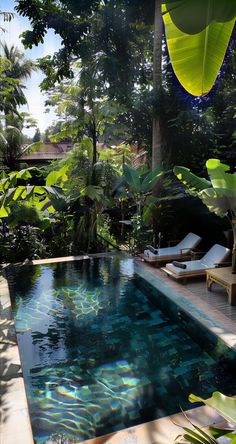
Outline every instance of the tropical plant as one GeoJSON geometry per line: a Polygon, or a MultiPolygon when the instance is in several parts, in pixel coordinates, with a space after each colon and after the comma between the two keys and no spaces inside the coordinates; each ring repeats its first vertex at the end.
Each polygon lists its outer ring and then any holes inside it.
{"type": "Polygon", "coordinates": [[[236,174],[229,173],[230,167],[222,163],[217,159],[210,159],[206,162],[206,166],[210,181],[204,178],[199,177],[190,172],[188,168],[177,166],[174,168],[174,172],[178,178],[186,185],[190,193],[200,198],[210,211],[221,217],[227,216],[232,227],[234,238],[234,242],[232,254],[232,273],[236,273],[236,174]]]}
{"type": "Polygon", "coordinates": [[[70,227],[72,247],[74,252],[85,252],[97,248],[97,233],[101,232],[99,224],[103,224],[103,213],[107,207],[114,202],[113,193],[114,184],[119,174],[112,162],[100,161],[93,163],[93,141],[89,138],[85,137],[78,146],[70,153],[66,159],[62,161],[56,166],[54,165],[52,170],[47,179],[46,185],[58,184],[63,188],[66,200],[66,205],[62,210],[70,227]]]}
{"type": "Polygon", "coordinates": [[[15,167],[15,161],[21,156],[22,152],[21,148],[23,139],[23,135],[19,128],[11,125],[7,125],[0,130],[0,158],[4,166],[8,167],[12,171],[15,167]]]}
{"type": "Polygon", "coordinates": [[[207,94],[210,90],[215,82],[217,76],[223,62],[224,58],[235,23],[236,11],[236,4],[230,0],[192,0],[184,2],[180,0],[161,2],[165,3],[162,8],[166,34],[167,44],[172,65],[175,73],[182,86],[192,95],[199,96],[207,94]]]}
{"type": "Polygon", "coordinates": [[[6,77],[15,79],[19,81],[19,82],[15,84],[13,92],[10,97],[9,95],[7,100],[4,101],[4,113],[6,117],[12,106],[15,110],[18,105],[23,105],[27,103],[26,98],[24,94],[24,89],[25,87],[22,82],[30,77],[33,70],[37,69],[35,65],[31,60],[25,58],[24,53],[14,46],[8,47],[6,43],[1,43],[1,57],[9,61],[10,65],[5,72],[6,77]]]}
{"type": "MultiPolygon", "coordinates": [[[[46,102],[47,106],[56,106],[56,112],[61,121],[59,133],[50,136],[51,141],[56,141],[68,139],[81,144],[85,135],[92,140],[93,156],[94,165],[98,160],[97,143],[103,141],[107,142],[106,135],[110,143],[114,137],[112,133],[115,133],[115,138],[118,137],[119,127],[116,123],[117,118],[124,108],[118,105],[115,101],[109,100],[107,96],[103,95],[102,88],[94,73],[94,67],[89,66],[80,69],[80,75],[76,75],[80,80],[62,83],[57,87],[51,89],[49,98],[46,102]]],[[[120,129],[124,137],[124,124],[120,129]]]]}
{"type": "MultiPolygon", "coordinates": [[[[10,22],[14,16],[14,13],[5,11],[1,11],[0,9],[0,16],[4,16],[3,17],[4,22],[10,22]]],[[[4,29],[6,28],[1,27],[0,26],[0,31],[3,32],[7,31],[4,29]]]]}
{"type": "Polygon", "coordinates": [[[184,414],[192,427],[183,427],[185,433],[182,435],[176,438],[175,442],[181,444],[181,443],[204,444],[217,444],[220,437],[224,436],[226,439],[225,443],[230,444],[235,444],[236,440],[236,398],[227,396],[219,392],[214,392],[210,398],[204,399],[200,397],[193,394],[189,395],[189,401],[193,403],[197,402],[197,403],[201,402],[214,409],[221,416],[232,425],[223,427],[212,426],[208,427],[208,430],[204,430],[196,425],[190,421],[188,417],[184,414]]]}
{"type": "Polygon", "coordinates": [[[124,164],[123,169],[123,175],[116,185],[116,194],[119,199],[126,197],[126,199],[133,199],[135,206],[135,210],[131,218],[132,226],[133,230],[132,234],[134,251],[143,247],[142,243],[148,240],[146,235],[147,229],[146,221],[144,221],[144,213],[146,216],[149,209],[157,204],[157,198],[152,195],[152,190],[159,182],[163,175],[163,170],[157,168],[149,172],[145,172],[140,169],[133,168],[127,164],[124,164]]]}
{"type": "Polygon", "coordinates": [[[5,233],[0,233],[0,262],[8,262],[12,263],[22,261],[26,259],[36,259],[45,257],[47,250],[45,243],[38,227],[33,226],[29,224],[25,225],[19,225],[5,233]]]}
{"type": "Polygon", "coordinates": [[[37,207],[40,210],[54,211],[53,204],[54,200],[62,198],[62,192],[60,188],[56,186],[37,186],[29,184],[32,175],[31,173],[34,168],[29,168],[16,172],[12,172],[8,174],[4,172],[1,173],[0,182],[0,218],[8,217],[11,212],[11,208],[19,201],[29,201],[32,205],[37,207]],[[19,181],[25,183],[24,185],[18,183],[19,181]]]}

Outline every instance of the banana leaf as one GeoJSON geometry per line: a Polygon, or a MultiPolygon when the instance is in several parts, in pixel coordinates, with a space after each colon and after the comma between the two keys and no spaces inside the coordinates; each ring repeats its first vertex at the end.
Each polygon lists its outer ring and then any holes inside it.
{"type": "Polygon", "coordinates": [[[198,196],[207,207],[212,212],[221,217],[225,216],[228,210],[230,210],[236,213],[236,195],[229,191],[220,189],[216,190],[212,188],[202,190],[202,191],[198,193],[198,196]]]}
{"type": "Polygon", "coordinates": [[[168,51],[175,74],[181,84],[188,92],[194,96],[202,96],[208,93],[214,84],[224,59],[225,55],[235,23],[235,4],[230,8],[226,10],[225,5],[231,0],[218,0],[216,6],[212,0],[186,0],[178,3],[163,5],[162,8],[168,51]],[[222,18],[218,17],[222,14],[222,18]]]}
{"type": "Polygon", "coordinates": [[[211,398],[205,399],[204,399],[193,394],[192,393],[189,397],[189,401],[192,403],[198,402],[202,402],[216,410],[221,416],[231,423],[236,424],[236,398],[232,397],[226,396],[219,392],[214,392],[211,398]]]}
{"type": "Polygon", "coordinates": [[[211,23],[214,22],[224,23],[233,20],[236,15],[236,3],[231,0],[163,0],[161,4],[166,4],[166,10],[170,13],[171,19],[177,28],[184,33],[189,34],[195,34],[199,33],[211,23]]]}
{"type": "Polygon", "coordinates": [[[236,194],[236,175],[227,172],[230,170],[230,167],[220,162],[220,160],[216,159],[209,159],[206,163],[206,165],[208,172],[213,188],[222,190],[222,193],[225,189],[228,196],[228,193],[236,194]]]}
{"type": "Polygon", "coordinates": [[[141,192],[145,193],[151,191],[153,191],[152,190],[154,186],[158,181],[164,173],[161,169],[161,168],[158,167],[150,172],[146,176],[142,181],[141,186],[141,192]]]}
{"type": "Polygon", "coordinates": [[[201,178],[192,173],[191,172],[189,168],[179,166],[175,166],[173,170],[178,179],[182,181],[191,191],[195,191],[197,192],[211,187],[211,182],[203,178],[201,178]]]}
{"type": "Polygon", "coordinates": [[[141,183],[138,170],[129,166],[126,164],[124,164],[123,168],[125,179],[128,184],[132,189],[132,191],[136,193],[140,193],[141,191],[141,183]]]}

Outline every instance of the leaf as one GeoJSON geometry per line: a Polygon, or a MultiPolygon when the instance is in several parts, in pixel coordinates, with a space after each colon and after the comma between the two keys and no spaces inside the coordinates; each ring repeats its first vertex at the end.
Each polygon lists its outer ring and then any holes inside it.
{"type": "Polygon", "coordinates": [[[164,173],[164,171],[159,168],[157,168],[153,170],[143,179],[141,186],[141,191],[145,193],[151,191],[161,177],[164,173]]]}
{"type": "Polygon", "coordinates": [[[208,208],[211,212],[213,212],[218,215],[218,216],[223,217],[225,216],[228,210],[233,210],[231,211],[236,212],[236,197],[234,193],[230,194],[230,192],[226,193],[226,191],[221,189],[216,190],[212,188],[211,188],[204,190],[199,193],[198,196],[208,208]]]}
{"type": "Polygon", "coordinates": [[[8,217],[9,213],[9,209],[8,209],[4,207],[0,207],[0,218],[7,217],[8,217]]]}
{"type": "Polygon", "coordinates": [[[137,169],[131,167],[126,164],[124,164],[123,168],[124,174],[127,184],[131,187],[131,191],[138,193],[141,192],[141,184],[139,176],[139,173],[137,169]]]}
{"type": "Polygon", "coordinates": [[[19,179],[26,180],[32,178],[32,176],[30,172],[30,169],[24,169],[16,173],[16,178],[19,179]]]}
{"type": "Polygon", "coordinates": [[[222,190],[223,193],[225,189],[227,195],[230,194],[234,194],[236,197],[236,176],[227,172],[230,170],[230,167],[220,162],[220,160],[216,159],[209,159],[206,163],[206,165],[208,172],[213,188],[217,189],[218,188],[222,190]]]}
{"type": "Polygon", "coordinates": [[[65,182],[68,178],[67,174],[68,168],[67,164],[66,166],[65,164],[63,167],[58,170],[55,170],[49,173],[46,179],[46,186],[49,186],[54,185],[58,183],[58,180],[61,184],[61,182],[65,182]]]}
{"type": "Polygon", "coordinates": [[[195,34],[199,33],[208,26],[211,22],[221,22],[219,23],[227,22],[235,18],[236,14],[236,2],[229,0],[187,0],[189,1],[181,0],[169,0],[161,2],[166,5],[166,9],[170,14],[172,20],[176,27],[184,33],[189,34],[195,34]]]}
{"type": "MultiPolygon", "coordinates": [[[[205,12],[205,24],[210,23],[204,26],[201,32],[191,35],[182,31],[177,27],[172,18],[174,16],[167,12],[167,6],[162,6],[163,15],[167,45],[172,65],[176,76],[183,87],[191,94],[195,96],[201,96],[207,94],[211,89],[221,68],[235,22],[235,18],[222,23],[209,20],[209,10],[207,7],[211,0],[204,0],[205,4],[204,10],[205,12]]],[[[176,8],[176,13],[181,18],[185,14],[190,15],[190,20],[193,24],[195,20],[193,9],[190,8],[189,13],[185,11],[189,2],[182,1],[181,8],[176,8]]]]}
{"type": "Polygon", "coordinates": [[[89,185],[82,190],[81,191],[81,195],[85,195],[89,197],[90,199],[95,200],[99,202],[100,201],[104,198],[103,189],[99,186],[93,185],[89,185]]]}
{"type": "MultiPolygon", "coordinates": [[[[189,442],[193,444],[212,444],[212,440],[208,439],[208,440],[202,437],[201,434],[198,433],[191,430],[192,429],[186,428],[184,426],[184,430],[188,432],[184,434],[184,438],[189,442]]],[[[213,441],[214,444],[216,444],[216,441],[213,441]]]]}
{"type": "Polygon", "coordinates": [[[25,189],[25,187],[21,186],[17,186],[19,187],[15,188],[15,192],[13,198],[14,201],[18,200],[18,198],[19,200],[22,194],[25,189]]]}
{"type": "Polygon", "coordinates": [[[205,189],[211,187],[211,182],[210,182],[203,178],[201,178],[193,174],[188,168],[179,166],[175,166],[173,170],[178,179],[182,181],[191,191],[200,191],[205,189]]]}
{"type": "Polygon", "coordinates": [[[205,399],[204,399],[193,394],[192,393],[189,397],[189,401],[192,403],[198,402],[202,402],[207,405],[213,408],[223,417],[228,421],[231,423],[236,424],[236,398],[232,397],[226,396],[219,392],[214,392],[211,398],[205,399]]]}
{"type": "Polygon", "coordinates": [[[56,186],[42,186],[42,191],[43,189],[45,193],[46,192],[53,195],[53,196],[57,198],[61,198],[63,193],[61,188],[56,186]]]}

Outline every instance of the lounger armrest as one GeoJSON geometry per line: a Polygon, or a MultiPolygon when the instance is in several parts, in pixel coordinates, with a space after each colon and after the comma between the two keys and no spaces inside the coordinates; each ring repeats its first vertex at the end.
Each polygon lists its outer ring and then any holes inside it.
{"type": "Polygon", "coordinates": [[[167,243],[167,244],[169,248],[172,244],[176,244],[176,245],[182,240],[169,240],[167,243]]]}
{"type": "Polygon", "coordinates": [[[191,252],[191,251],[190,247],[188,247],[180,249],[180,253],[183,254],[187,254],[185,253],[191,252]]]}
{"type": "Polygon", "coordinates": [[[196,248],[193,248],[190,250],[191,260],[196,260],[201,258],[206,252],[204,252],[196,248]]]}
{"type": "Polygon", "coordinates": [[[232,262],[219,262],[221,263],[217,263],[213,264],[217,267],[215,268],[224,267],[228,267],[232,265],[232,262]]]}

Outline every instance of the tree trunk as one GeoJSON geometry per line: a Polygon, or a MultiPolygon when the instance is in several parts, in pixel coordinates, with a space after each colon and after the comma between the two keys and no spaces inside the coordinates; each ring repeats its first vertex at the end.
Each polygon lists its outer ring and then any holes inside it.
{"type": "Polygon", "coordinates": [[[96,148],[97,142],[97,137],[96,126],[95,117],[92,124],[92,133],[93,149],[93,161],[92,159],[93,166],[97,161],[97,146],[96,148]]]}
{"type": "Polygon", "coordinates": [[[162,79],[162,27],[161,0],[155,0],[154,30],[154,37],[153,60],[153,93],[154,99],[153,120],[152,143],[152,169],[156,168],[161,166],[162,162],[161,143],[161,136],[160,121],[159,116],[156,109],[156,106],[158,99],[160,89],[161,91],[162,79]]]}

